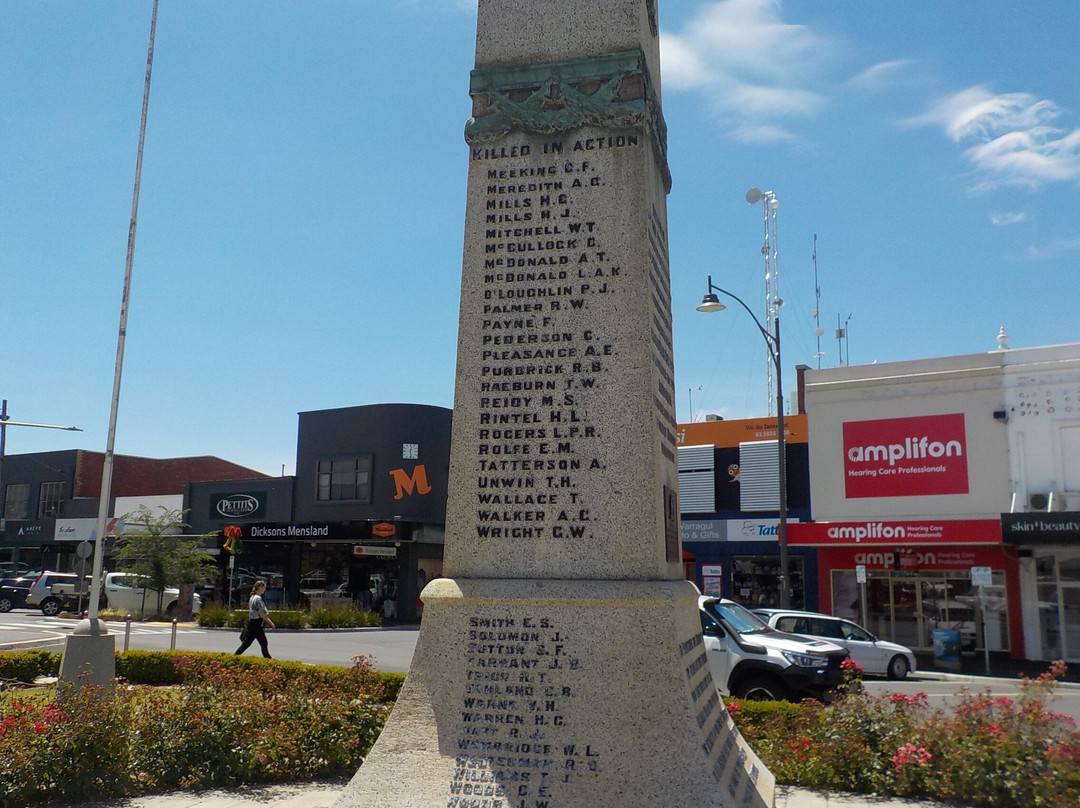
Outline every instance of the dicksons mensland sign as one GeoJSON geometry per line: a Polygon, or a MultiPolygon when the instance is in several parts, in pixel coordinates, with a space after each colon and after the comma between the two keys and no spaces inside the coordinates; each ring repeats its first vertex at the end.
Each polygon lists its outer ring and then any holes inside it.
{"type": "Polygon", "coordinates": [[[888,497],[959,494],[969,493],[966,438],[964,414],[947,414],[843,423],[843,434],[845,490],[847,498],[888,497]]]}

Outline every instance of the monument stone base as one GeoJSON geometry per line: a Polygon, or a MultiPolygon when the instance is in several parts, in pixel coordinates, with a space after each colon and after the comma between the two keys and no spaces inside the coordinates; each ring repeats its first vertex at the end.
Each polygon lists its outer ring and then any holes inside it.
{"type": "Polygon", "coordinates": [[[115,636],[109,634],[104,622],[97,619],[82,619],[67,639],[59,673],[59,680],[62,684],[80,686],[87,684],[111,686],[116,674],[115,649],[115,636]]]}
{"type": "Polygon", "coordinates": [[[423,590],[424,616],[411,669],[389,721],[355,778],[335,803],[335,808],[540,808],[680,808],[773,807],[775,780],[738,734],[719,697],[701,643],[696,589],[686,581],[435,579],[423,590]]]}

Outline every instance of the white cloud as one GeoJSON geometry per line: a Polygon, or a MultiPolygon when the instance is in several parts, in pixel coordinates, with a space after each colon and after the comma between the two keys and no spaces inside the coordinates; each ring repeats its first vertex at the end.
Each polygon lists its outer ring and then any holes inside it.
{"type": "Polygon", "coordinates": [[[1024,212],[992,212],[990,216],[991,223],[997,226],[1006,226],[1027,221],[1027,214],[1024,212]]]}
{"type": "Polygon", "coordinates": [[[993,94],[984,87],[974,86],[941,100],[925,113],[909,122],[915,125],[938,125],[956,144],[974,142],[964,152],[968,160],[986,176],[980,187],[987,188],[1008,184],[1036,187],[1046,183],[1080,179],[1080,129],[1068,131],[1051,126],[1050,122],[1061,116],[1061,110],[1051,100],[1039,100],[1027,93],[993,94]]]}
{"type": "Polygon", "coordinates": [[[1057,260],[1068,254],[1080,252],[1080,239],[1060,239],[1044,244],[1030,246],[1027,251],[1027,257],[1032,260],[1041,261],[1057,260]]]}
{"type": "Polygon", "coordinates": [[[850,85],[866,92],[879,92],[892,87],[908,77],[911,67],[915,64],[912,60],[901,59],[876,64],[866,69],[849,81],[850,85]]]}
{"type": "Polygon", "coordinates": [[[825,97],[814,89],[814,82],[827,60],[829,41],[804,26],[781,22],[779,0],[723,0],[708,5],[678,33],[661,32],[661,49],[665,87],[669,89],[702,91],[721,113],[730,130],[741,139],[787,140],[795,138],[786,125],[790,120],[810,118],[825,104],[825,97]]]}

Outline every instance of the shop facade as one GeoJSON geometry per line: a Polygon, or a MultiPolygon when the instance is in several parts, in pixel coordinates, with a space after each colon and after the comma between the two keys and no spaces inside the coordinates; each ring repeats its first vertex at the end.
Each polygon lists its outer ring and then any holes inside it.
{"type": "Polygon", "coordinates": [[[423,608],[418,595],[430,578],[441,576],[452,410],[426,405],[380,404],[299,413],[296,477],[190,485],[185,497],[192,532],[220,531],[218,546],[222,595],[236,602],[245,600],[252,581],[259,577],[268,581],[268,599],[281,605],[350,603],[380,610],[387,619],[415,622],[423,608]],[[230,553],[225,543],[229,537],[239,541],[239,552],[230,553]]]}
{"type": "Polygon", "coordinates": [[[1054,659],[1071,645],[1080,659],[1080,555],[1066,542],[1049,543],[1023,527],[1056,491],[1059,511],[1070,503],[1067,492],[1080,488],[1080,372],[1080,345],[1011,350],[1004,347],[984,354],[805,371],[805,400],[810,433],[810,458],[814,524],[792,526],[791,541],[817,550],[823,610],[866,622],[869,630],[917,649],[929,650],[936,628],[960,629],[965,648],[1005,652],[1018,659],[1054,659]]]}
{"type": "Polygon", "coordinates": [[[1020,599],[1017,559],[1001,543],[1001,522],[996,519],[965,520],[895,520],[876,522],[835,522],[792,525],[788,536],[792,545],[817,548],[819,591],[824,595],[820,610],[857,622],[877,636],[922,651],[932,651],[936,630],[959,630],[962,648],[969,651],[980,649],[1004,652],[1022,645],[1020,599]],[[977,586],[979,573],[972,570],[982,570],[991,577],[988,585],[977,586]]]}
{"type": "MultiPolygon", "coordinates": [[[[689,575],[703,593],[729,598],[753,608],[780,605],[779,503],[777,422],[773,419],[710,420],[680,425],[677,434],[679,456],[681,535],[689,575]]],[[[807,452],[807,424],[805,415],[785,416],[785,448],[788,488],[788,525],[810,517],[810,500],[807,452]]],[[[792,608],[817,608],[818,592],[816,550],[806,547],[788,547],[788,577],[792,608]]]]}
{"type": "Polygon", "coordinates": [[[1061,659],[1073,663],[1080,662],[1080,511],[1037,511],[1002,514],[1002,528],[1006,544],[1019,558],[1021,596],[1022,602],[1031,606],[1024,611],[1025,656],[1034,659],[1061,659]]]}
{"type": "MultiPolygon", "coordinates": [[[[76,449],[59,451],[8,455],[3,458],[2,492],[0,498],[0,569],[16,574],[42,570],[77,571],[85,567],[86,558],[77,554],[82,544],[95,541],[104,461],[104,453],[76,449]]],[[[211,456],[158,459],[116,454],[113,469],[107,533],[122,531],[122,518],[140,507],[179,509],[185,483],[192,480],[255,478],[260,472],[211,456]]],[[[111,551],[111,542],[107,537],[106,554],[111,551]]]]}

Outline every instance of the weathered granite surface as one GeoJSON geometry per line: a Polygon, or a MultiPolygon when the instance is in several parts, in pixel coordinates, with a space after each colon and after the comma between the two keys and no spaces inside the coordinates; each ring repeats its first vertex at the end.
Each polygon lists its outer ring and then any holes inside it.
{"type": "Polygon", "coordinates": [[[472,117],[466,126],[469,172],[444,574],[424,588],[424,621],[408,678],[389,722],[375,747],[337,805],[397,808],[675,808],[773,805],[774,779],[741,740],[720,700],[705,659],[694,585],[685,581],[679,541],[666,195],[670,186],[659,84],[656,9],[651,0],[480,0],[472,117]]]}

